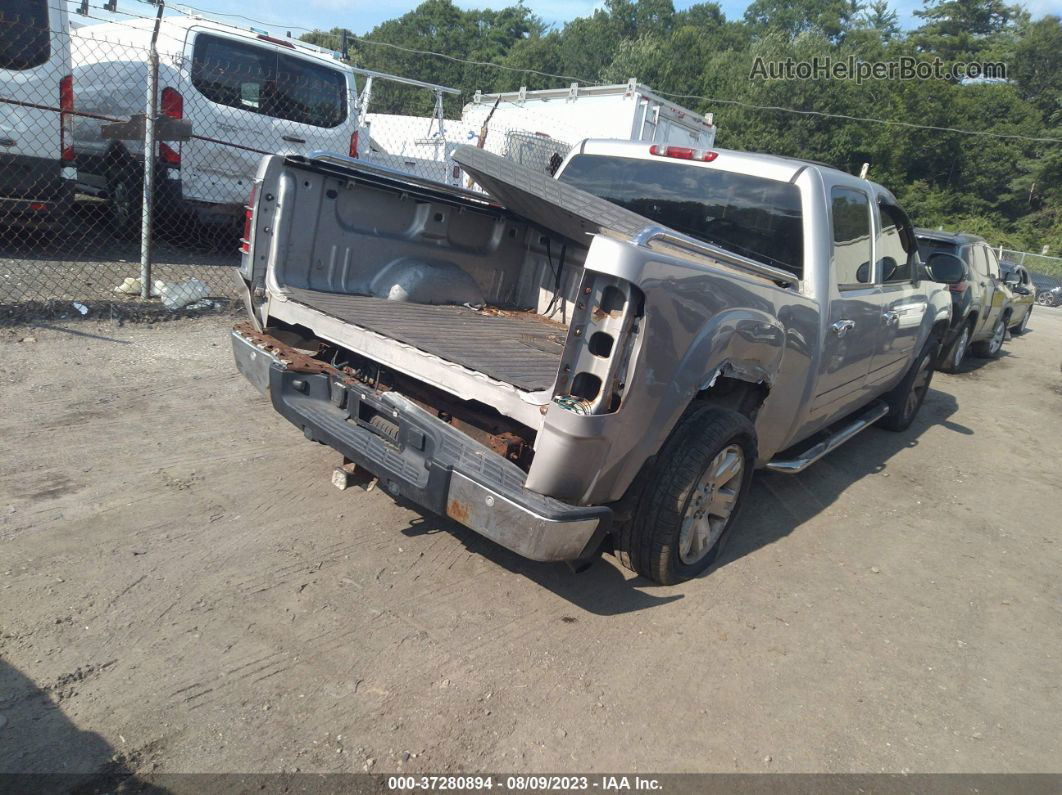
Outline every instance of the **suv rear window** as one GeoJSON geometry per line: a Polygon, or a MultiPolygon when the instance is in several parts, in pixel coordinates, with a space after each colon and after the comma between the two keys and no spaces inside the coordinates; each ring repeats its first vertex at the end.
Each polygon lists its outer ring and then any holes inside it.
{"type": "Polygon", "coordinates": [[[0,7],[0,69],[26,70],[46,63],[50,56],[50,33],[47,0],[5,0],[0,7]]]}
{"type": "Polygon", "coordinates": [[[340,125],[347,117],[347,85],[342,72],[267,48],[201,33],[196,38],[193,54],[192,83],[207,99],[220,104],[298,123],[328,128],[340,125]]]}
{"type": "Polygon", "coordinates": [[[921,261],[926,262],[931,254],[941,252],[959,256],[958,247],[953,242],[929,238],[917,237],[917,245],[921,261]]]}
{"type": "Polygon", "coordinates": [[[598,155],[576,155],[561,173],[559,180],[705,242],[712,243],[749,258],[803,276],[803,241],[800,189],[790,183],[723,171],[707,167],[655,160],[651,161],[598,155]]]}

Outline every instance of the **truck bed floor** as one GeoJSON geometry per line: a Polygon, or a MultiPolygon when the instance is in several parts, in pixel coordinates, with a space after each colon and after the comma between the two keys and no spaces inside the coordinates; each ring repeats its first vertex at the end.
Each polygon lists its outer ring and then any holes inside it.
{"type": "Polygon", "coordinates": [[[491,310],[484,312],[461,306],[406,303],[372,297],[324,292],[299,288],[287,288],[294,300],[349,323],[365,328],[527,391],[549,390],[555,380],[567,331],[565,326],[529,313],[491,310]]]}

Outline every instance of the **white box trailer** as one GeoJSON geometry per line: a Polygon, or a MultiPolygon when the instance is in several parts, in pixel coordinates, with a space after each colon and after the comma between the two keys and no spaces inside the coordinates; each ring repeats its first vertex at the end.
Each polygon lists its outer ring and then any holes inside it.
{"type": "Polygon", "coordinates": [[[450,155],[459,144],[477,144],[485,122],[488,129],[482,148],[531,168],[553,172],[573,145],[587,138],[615,139],[708,149],[714,145],[716,131],[712,114],[700,114],[665,99],[633,78],[625,84],[584,87],[574,83],[568,88],[488,94],[477,92],[472,102],[465,105],[460,120],[441,119],[441,104],[433,118],[374,113],[365,113],[374,147],[362,157],[387,166],[458,186],[465,181],[450,155]]]}
{"type": "Polygon", "coordinates": [[[646,142],[710,150],[714,143],[716,130],[712,114],[701,114],[667,100],[633,78],[625,84],[585,87],[573,83],[569,88],[489,94],[477,92],[473,101],[464,107],[458,133],[463,142],[477,141],[482,125],[490,118],[483,149],[514,159],[529,167],[551,169],[566,155],[568,149],[587,137],[646,142]]]}

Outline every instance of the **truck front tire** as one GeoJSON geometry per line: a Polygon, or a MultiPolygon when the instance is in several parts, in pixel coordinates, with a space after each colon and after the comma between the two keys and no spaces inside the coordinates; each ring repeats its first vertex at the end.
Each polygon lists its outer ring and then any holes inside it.
{"type": "Polygon", "coordinates": [[[717,560],[727,541],[750,483],[756,459],[756,435],[751,421],[740,413],[708,404],[692,408],[678,423],[645,474],[632,518],[616,535],[614,542],[617,557],[626,567],[660,584],[669,585],[689,579],[705,571],[717,560]]]}

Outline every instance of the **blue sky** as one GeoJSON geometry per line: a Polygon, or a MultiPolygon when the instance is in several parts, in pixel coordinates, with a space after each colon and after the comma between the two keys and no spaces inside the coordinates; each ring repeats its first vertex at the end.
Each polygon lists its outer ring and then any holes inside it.
{"type": "MultiPolygon", "coordinates": [[[[289,0],[259,0],[255,3],[244,0],[188,0],[189,5],[211,12],[215,15],[245,15],[267,23],[271,33],[290,29],[297,35],[300,29],[346,27],[357,33],[366,33],[382,21],[402,15],[419,5],[419,0],[302,0],[296,3],[289,0]]],[[[601,0],[527,0],[526,5],[547,22],[559,24],[578,16],[588,15],[597,6],[601,4],[601,0]]],[[[923,6],[921,0],[894,0],[891,5],[899,13],[903,26],[910,27],[917,23],[911,12],[923,6]]],[[[1026,0],[1024,4],[1037,17],[1050,13],[1062,14],[1062,0],[1026,0]]],[[[728,19],[741,18],[748,3],[742,0],[722,0],[721,5],[728,19]]],[[[504,7],[516,0],[454,0],[460,7],[504,7]]],[[[119,0],[118,7],[140,15],[149,15],[152,11],[151,7],[138,0],[119,0]]],[[[688,0],[676,0],[676,7],[681,9],[693,4],[688,0]]],[[[234,24],[245,24],[244,20],[232,16],[234,24]]],[[[91,0],[92,7],[102,5],[102,0],[91,0]]],[[[173,0],[170,5],[181,6],[180,0],[173,0]]],[[[93,16],[105,16],[102,12],[93,11],[93,16]]],[[[71,0],[71,6],[76,8],[77,2],[71,0]]]]}

